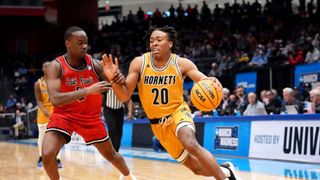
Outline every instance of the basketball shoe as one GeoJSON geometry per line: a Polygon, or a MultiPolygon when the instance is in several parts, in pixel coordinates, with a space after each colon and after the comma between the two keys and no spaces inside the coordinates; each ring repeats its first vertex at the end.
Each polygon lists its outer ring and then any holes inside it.
{"type": "Polygon", "coordinates": [[[241,180],[241,178],[235,175],[235,171],[233,163],[230,162],[226,162],[220,165],[220,166],[225,168],[228,169],[230,173],[230,177],[226,178],[229,180],[241,180]]]}

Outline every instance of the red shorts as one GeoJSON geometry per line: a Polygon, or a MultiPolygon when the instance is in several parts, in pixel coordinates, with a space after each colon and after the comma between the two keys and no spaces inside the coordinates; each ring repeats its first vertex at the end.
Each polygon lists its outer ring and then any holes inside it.
{"type": "Polygon", "coordinates": [[[53,113],[50,118],[50,120],[47,126],[47,131],[45,132],[51,131],[60,132],[65,138],[67,143],[69,143],[70,142],[72,133],[75,132],[81,136],[82,136],[87,145],[90,145],[96,143],[103,142],[109,139],[109,137],[105,126],[101,118],[95,119],[85,120],[85,121],[77,119],[68,118],[62,115],[53,113]]]}

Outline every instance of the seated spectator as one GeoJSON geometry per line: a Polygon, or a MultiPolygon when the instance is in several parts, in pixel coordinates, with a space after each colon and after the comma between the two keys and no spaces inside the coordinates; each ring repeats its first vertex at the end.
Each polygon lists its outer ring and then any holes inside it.
{"type": "Polygon", "coordinates": [[[268,63],[268,58],[271,52],[272,51],[267,51],[266,53],[265,47],[263,45],[259,45],[256,51],[255,55],[254,55],[249,63],[250,66],[254,66],[261,67],[266,64],[268,63]]]}
{"type": "Polygon", "coordinates": [[[209,73],[208,75],[209,77],[213,77],[217,75],[217,67],[218,67],[216,63],[215,62],[211,64],[211,68],[212,68],[209,73]]]}
{"type": "Polygon", "coordinates": [[[309,113],[320,113],[320,89],[314,89],[309,92],[310,93],[311,107],[311,112],[309,113]]]}
{"type": "Polygon", "coordinates": [[[265,107],[263,103],[258,100],[256,94],[254,92],[250,92],[248,95],[248,101],[249,103],[245,111],[244,111],[243,115],[266,115],[267,113],[265,109],[265,107]]]}
{"type": "Polygon", "coordinates": [[[294,98],[294,92],[292,88],[291,88],[288,87],[283,89],[283,97],[284,99],[281,108],[281,114],[302,114],[303,112],[303,104],[301,102],[294,98]]]}
{"type": "Polygon", "coordinates": [[[2,104],[0,104],[0,114],[5,113],[5,106],[2,104]]]}
{"type": "Polygon", "coordinates": [[[229,96],[230,92],[229,89],[225,88],[223,88],[223,95],[222,100],[218,108],[217,107],[217,111],[221,113],[222,112],[224,112],[229,102],[229,96]]]}
{"type": "Polygon", "coordinates": [[[266,97],[265,108],[267,113],[270,114],[278,114],[280,113],[281,103],[277,97],[278,96],[274,96],[274,94],[271,90],[267,90],[266,93],[266,97]]]}
{"type": "Polygon", "coordinates": [[[16,110],[15,117],[15,124],[13,125],[14,133],[15,138],[18,139],[19,137],[19,130],[24,129],[24,124],[23,120],[24,120],[22,115],[23,115],[25,114],[19,111],[21,110],[16,110]]]}
{"type": "Polygon", "coordinates": [[[289,55],[289,59],[288,60],[290,65],[295,66],[296,64],[300,64],[304,62],[303,51],[298,49],[296,49],[294,53],[293,51],[293,53],[289,55]]]}
{"type": "Polygon", "coordinates": [[[266,90],[262,90],[260,93],[260,99],[264,104],[267,100],[266,95],[266,90]]]}
{"type": "Polygon", "coordinates": [[[11,113],[13,113],[15,108],[15,106],[17,102],[17,101],[14,96],[14,95],[11,94],[9,99],[7,100],[7,104],[6,104],[8,112],[11,113]]]}
{"type": "Polygon", "coordinates": [[[237,103],[237,111],[240,111],[240,114],[243,115],[243,113],[247,107],[248,103],[248,99],[246,94],[245,93],[245,88],[242,86],[238,86],[236,89],[236,94],[238,98],[236,105],[237,103]]]}
{"type": "Polygon", "coordinates": [[[233,94],[232,93],[229,97],[228,103],[225,108],[225,109],[221,111],[220,115],[235,115],[235,113],[237,106],[236,101],[237,103],[237,96],[233,94]]]}
{"type": "Polygon", "coordinates": [[[308,52],[307,52],[305,60],[306,63],[312,63],[316,62],[320,60],[320,51],[311,44],[309,44],[308,52]]]}

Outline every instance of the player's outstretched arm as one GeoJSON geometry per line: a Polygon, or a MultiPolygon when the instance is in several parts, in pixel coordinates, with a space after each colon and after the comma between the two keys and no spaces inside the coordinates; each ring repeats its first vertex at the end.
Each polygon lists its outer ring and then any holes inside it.
{"type": "Polygon", "coordinates": [[[49,66],[48,73],[48,79],[47,79],[49,95],[51,101],[54,106],[60,106],[74,102],[83,97],[90,94],[98,94],[103,92],[109,89],[109,84],[105,81],[99,82],[92,85],[88,87],[70,92],[63,92],[65,93],[60,92],[61,84],[60,75],[61,77],[62,71],[60,64],[56,61],[52,61],[49,66]]]}
{"type": "Polygon", "coordinates": [[[124,83],[117,83],[115,74],[118,70],[118,68],[117,60],[116,59],[113,63],[112,56],[108,55],[110,56],[103,56],[102,63],[104,73],[107,78],[111,81],[112,85],[112,87],[117,96],[117,97],[120,101],[125,102],[129,100],[138,82],[140,76],[140,72],[142,64],[142,57],[136,57],[131,63],[129,69],[129,71],[124,83]]]}

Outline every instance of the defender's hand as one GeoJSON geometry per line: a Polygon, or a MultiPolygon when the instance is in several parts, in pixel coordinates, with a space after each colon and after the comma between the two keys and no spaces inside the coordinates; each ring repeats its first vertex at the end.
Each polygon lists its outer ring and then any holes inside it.
{"type": "Polygon", "coordinates": [[[99,94],[103,92],[107,91],[111,88],[109,83],[105,81],[102,81],[97,83],[90,85],[92,86],[86,87],[88,88],[87,90],[88,94],[99,94]]]}

